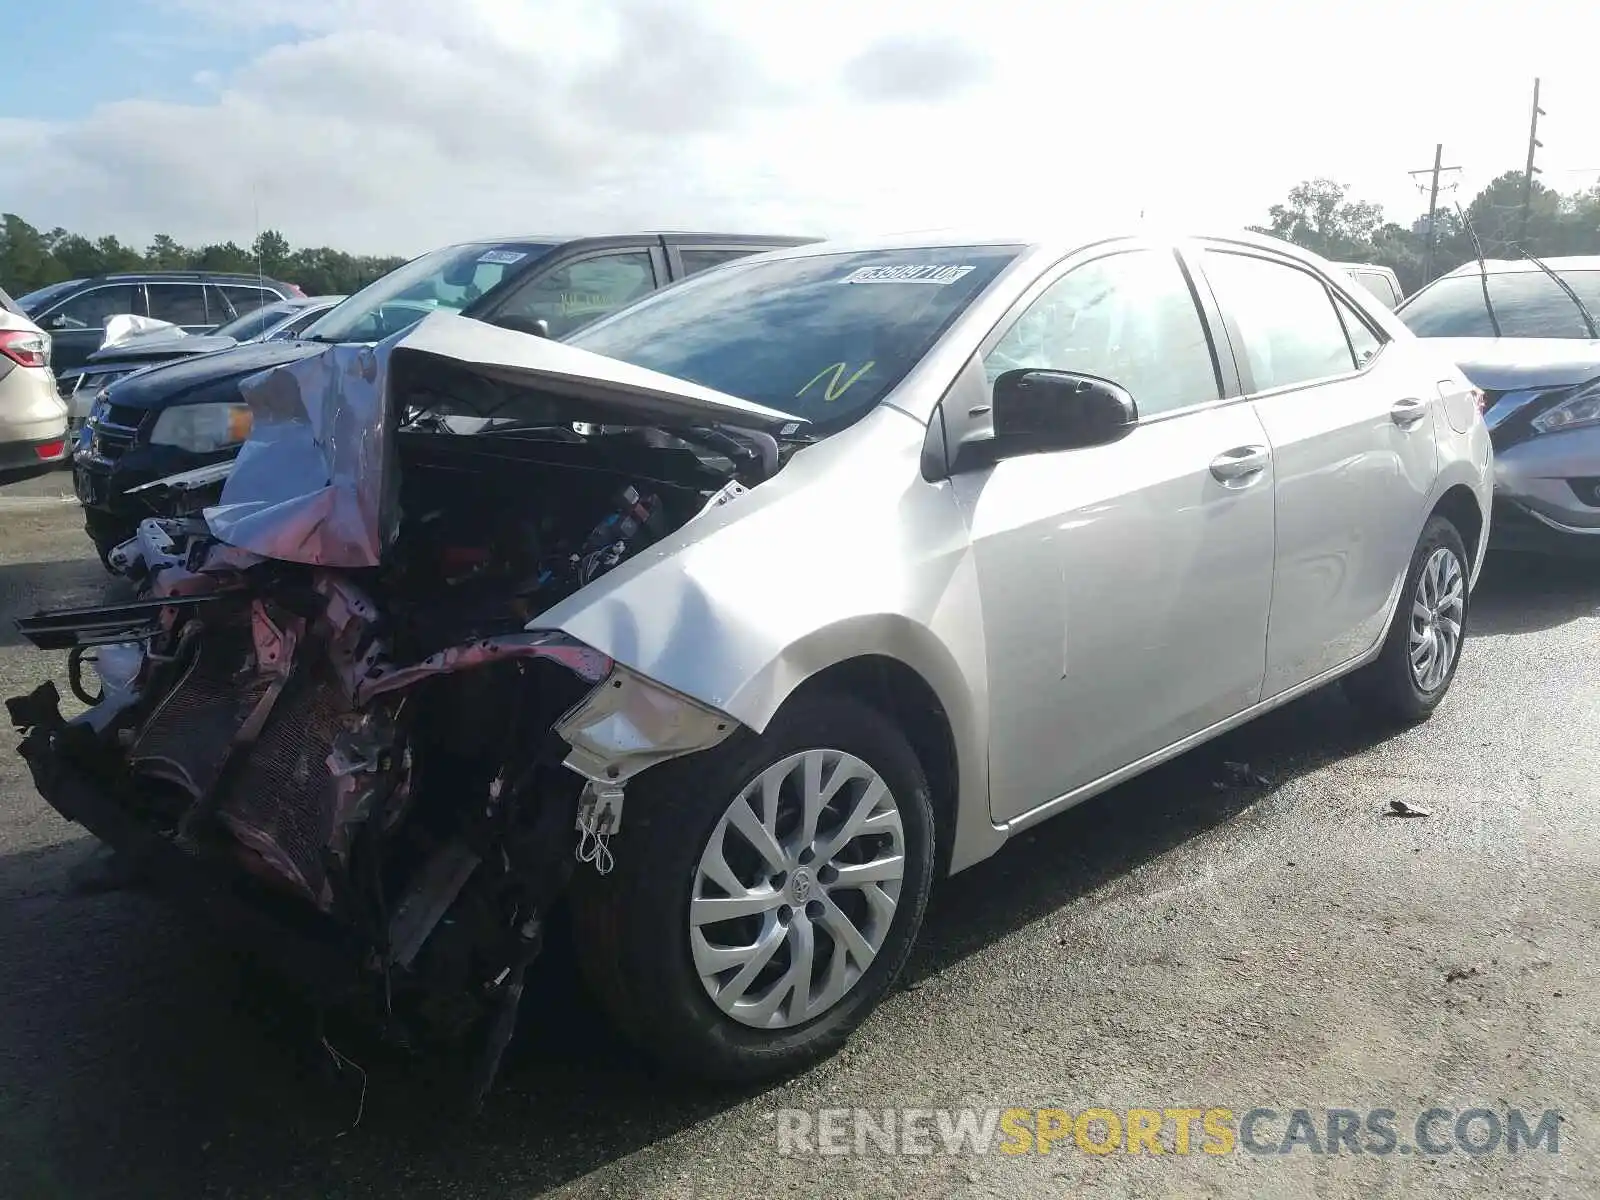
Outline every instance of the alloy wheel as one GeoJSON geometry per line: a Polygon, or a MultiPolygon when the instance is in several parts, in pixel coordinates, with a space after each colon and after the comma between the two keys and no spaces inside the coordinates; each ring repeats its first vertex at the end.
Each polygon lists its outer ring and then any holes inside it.
{"type": "Polygon", "coordinates": [[[813,1019],[837,1005],[864,976],[884,944],[898,906],[905,869],[905,832],[896,799],[880,774],[859,758],[838,750],[809,748],[772,763],[738,793],[714,828],[697,865],[688,913],[691,953],[702,985],[719,1010],[745,1026],[781,1030],[813,1019]]]}
{"type": "Polygon", "coordinates": [[[1420,690],[1426,693],[1433,692],[1443,684],[1456,660],[1461,643],[1465,610],[1465,578],[1459,559],[1449,547],[1438,547],[1429,556],[1419,577],[1413,599],[1408,642],[1409,658],[1413,679],[1420,690]]]}

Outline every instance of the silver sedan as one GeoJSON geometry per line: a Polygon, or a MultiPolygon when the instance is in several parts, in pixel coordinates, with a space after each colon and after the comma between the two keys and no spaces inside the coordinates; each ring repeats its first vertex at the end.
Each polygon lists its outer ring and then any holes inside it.
{"type": "Polygon", "coordinates": [[[772,479],[633,570],[617,570],[538,619],[734,719],[747,735],[638,778],[588,925],[602,993],[637,1037],[684,1068],[733,1076],[774,1070],[835,1046],[882,995],[907,958],[934,875],[972,866],[1019,832],[1230,728],[1338,678],[1376,716],[1403,723],[1427,718],[1455,674],[1489,522],[1492,452],[1474,388],[1462,373],[1332,265],[1275,240],[1248,236],[1157,241],[1135,236],[1076,243],[954,239],[813,246],[732,265],[644,302],[573,338],[572,344],[808,418],[811,443],[772,479]]]}
{"type": "MultiPolygon", "coordinates": [[[[1477,389],[1332,264],[1259,236],[1159,239],[1141,235],[1070,241],[950,237],[804,246],[714,267],[557,342],[442,313],[375,347],[340,347],[258,376],[245,387],[253,433],[204,519],[149,521],[112,556],[165,601],[31,617],[23,632],[45,648],[138,637],[97,651],[105,698],[67,726],[48,687],[8,702],[41,791],[63,813],[155,856],[178,836],[285,889],[341,928],[354,976],[396,1005],[419,986],[492,1007],[504,1036],[545,914],[577,865],[569,893],[581,962],[620,1028],[662,1059],[701,1075],[744,1079],[788,1071],[838,1046],[890,988],[915,940],[934,879],[992,856],[1018,831],[1334,679],[1375,718],[1404,725],[1430,716],[1456,674],[1489,525],[1492,463],[1477,389]],[[244,744],[234,775],[218,776],[214,747],[244,744]],[[438,416],[488,419],[466,436],[438,416]],[[551,548],[522,564],[519,545],[551,548]]],[[[195,862],[181,851],[164,857],[175,878],[195,862]]]]}

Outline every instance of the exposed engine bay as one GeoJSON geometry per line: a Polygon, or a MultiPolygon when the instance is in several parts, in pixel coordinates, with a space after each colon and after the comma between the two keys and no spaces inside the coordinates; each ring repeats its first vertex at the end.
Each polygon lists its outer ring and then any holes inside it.
{"type": "MultiPolygon", "coordinates": [[[[528,630],[530,620],[706,511],[741,494],[773,466],[764,442],[635,428],[549,426],[454,436],[415,427],[397,434],[402,522],[390,553],[373,569],[340,570],[264,558],[217,539],[197,511],[148,520],[111,561],[139,586],[130,604],[38,614],[19,627],[40,648],[68,650],[70,688],[88,710],[68,722],[53,683],[7,702],[39,788],[55,807],[130,854],[213,870],[210,896],[238,899],[345,961],[347,983],[324,999],[364,1004],[400,1042],[480,1037],[474,1096],[481,1100],[508,1039],[525,968],[538,951],[549,910],[585,860],[604,868],[604,838],[617,826],[626,779],[656,761],[715,745],[732,732],[730,719],[659,687],[557,631],[528,630]]],[[[322,988],[330,973],[307,967],[322,988]]]]}

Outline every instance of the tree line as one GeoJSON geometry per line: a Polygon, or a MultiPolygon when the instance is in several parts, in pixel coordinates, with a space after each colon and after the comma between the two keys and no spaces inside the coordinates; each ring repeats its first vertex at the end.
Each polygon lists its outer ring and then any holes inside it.
{"type": "Polygon", "coordinates": [[[0,287],[15,297],[55,282],[111,272],[151,270],[199,270],[253,274],[258,273],[298,286],[308,295],[350,294],[407,261],[397,256],[353,255],[327,247],[294,249],[280,232],[266,229],[246,248],[231,241],[188,248],[166,234],[157,234],[143,252],[108,235],[92,239],[59,227],[43,232],[13,213],[0,214],[0,287]]]}
{"type": "MultiPolygon", "coordinates": [[[[1524,214],[1522,170],[1511,170],[1496,177],[1463,208],[1442,199],[1435,218],[1431,254],[1426,214],[1406,226],[1387,220],[1381,205],[1349,198],[1349,186],[1328,178],[1309,179],[1291,189],[1284,202],[1270,206],[1267,223],[1252,229],[1288,240],[1334,260],[1378,263],[1393,268],[1407,293],[1475,256],[1473,234],[1485,258],[1600,254],[1600,186],[1565,194],[1534,179],[1524,214]]],[[[327,247],[294,249],[278,230],[263,231],[248,248],[229,242],[189,248],[161,233],[142,251],[108,235],[94,239],[57,227],[45,233],[9,212],[0,217],[0,286],[17,296],[54,282],[114,271],[159,270],[206,270],[264,274],[300,286],[308,295],[352,293],[406,261],[396,256],[353,255],[327,247]]]]}
{"type": "Polygon", "coordinates": [[[1474,235],[1484,258],[1548,257],[1600,253],[1600,186],[1565,194],[1534,179],[1524,214],[1524,171],[1512,170],[1499,175],[1462,207],[1441,196],[1435,219],[1432,255],[1428,248],[1428,219],[1425,213],[1408,227],[1387,220],[1379,204],[1349,199],[1349,186],[1324,177],[1305,181],[1292,188],[1283,203],[1270,206],[1267,223],[1252,229],[1288,240],[1333,260],[1377,263],[1393,268],[1408,294],[1428,281],[1476,258],[1474,235]]]}

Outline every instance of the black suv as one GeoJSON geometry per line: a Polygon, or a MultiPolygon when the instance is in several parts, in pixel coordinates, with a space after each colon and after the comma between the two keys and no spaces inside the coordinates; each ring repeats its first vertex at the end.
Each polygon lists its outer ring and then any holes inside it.
{"type": "Polygon", "coordinates": [[[500,326],[559,338],[651,292],[694,273],[747,255],[817,240],[813,238],[714,234],[652,233],[622,236],[575,238],[530,237],[487,240],[446,246],[413,260],[346,299],[291,342],[256,343],[147,368],[119,378],[96,395],[74,453],[74,485],[85,512],[86,530],[102,556],[134,534],[138,521],[159,511],[151,491],[128,493],[150,481],[233,458],[249,432],[250,412],[239,393],[239,381],[262,370],[315,354],[326,343],[375,343],[401,332],[439,308],[500,326]]]}
{"type": "Polygon", "coordinates": [[[207,272],[154,272],[107,274],[53,284],[18,298],[17,304],[52,338],[52,365],[57,372],[80,366],[101,344],[107,319],[130,314],[165,321],[191,332],[203,332],[251,312],[265,304],[303,295],[295,285],[253,275],[207,272]]]}

